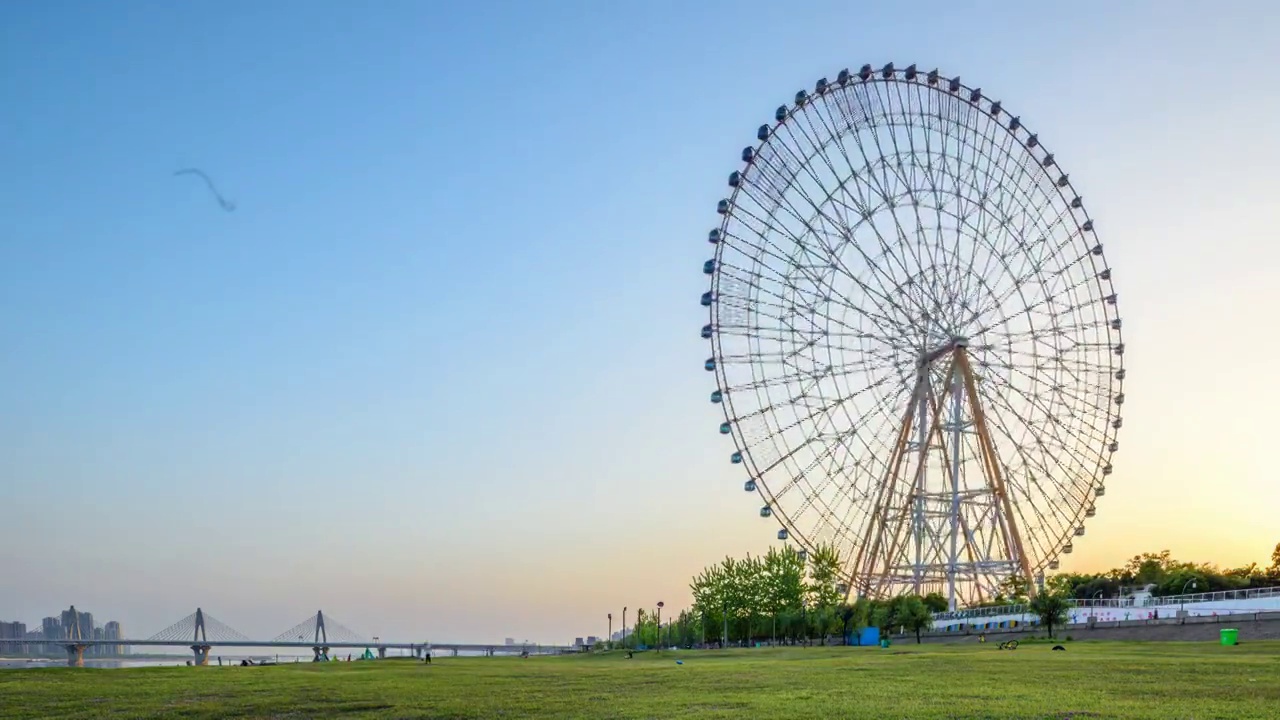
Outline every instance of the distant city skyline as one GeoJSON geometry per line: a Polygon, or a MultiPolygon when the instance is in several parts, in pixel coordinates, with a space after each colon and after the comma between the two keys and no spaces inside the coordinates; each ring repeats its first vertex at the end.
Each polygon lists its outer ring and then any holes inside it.
{"type": "Polygon", "coordinates": [[[362,635],[500,644],[507,635],[548,643],[608,632],[606,613],[649,606],[688,607],[690,577],[709,564],[776,546],[777,521],[761,519],[711,403],[703,325],[707,236],[742,150],[782,102],[843,68],[894,61],[960,75],[1034,128],[1086,201],[1115,274],[1127,342],[1124,429],[1106,495],[1061,571],[1105,570],[1144,550],[1233,566],[1265,561],[1277,541],[1273,510],[1280,505],[1268,426],[1280,389],[1265,381],[1280,347],[1270,310],[1280,304],[1272,167],[1280,166],[1280,90],[1256,75],[1280,62],[1280,4],[1081,0],[1073,5],[934,2],[870,9],[839,2],[436,2],[303,0],[160,3],[0,2],[0,268],[0,483],[6,515],[0,526],[0,616],[34,624],[69,601],[117,620],[127,632],[154,632],[200,607],[252,637],[269,636],[322,608],[362,635]],[[227,211],[198,178],[173,173],[193,166],[208,174],[235,211],[227,211]]]}
{"type": "MultiPolygon", "coordinates": [[[[30,641],[27,645],[13,645],[7,644],[0,646],[0,656],[30,654],[61,655],[65,650],[57,641],[85,640],[104,641],[125,639],[120,622],[111,620],[100,626],[95,625],[92,612],[78,610],[72,606],[56,615],[43,618],[38,628],[28,630],[25,621],[0,621],[0,639],[24,639],[30,641]]],[[[100,657],[129,655],[129,648],[124,645],[113,645],[98,644],[86,648],[85,655],[100,657]]]]}

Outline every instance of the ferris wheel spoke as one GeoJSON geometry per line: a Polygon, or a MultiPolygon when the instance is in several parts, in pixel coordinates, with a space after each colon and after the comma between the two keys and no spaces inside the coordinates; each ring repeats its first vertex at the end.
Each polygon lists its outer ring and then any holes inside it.
{"type": "MultiPolygon", "coordinates": [[[[957,113],[960,126],[964,128],[967,136],[975,138],[974,142],[960,145],[956,157],[956,187],[967,187],[976,189],[978,182],[977,162],[981,155],[981,146],[986,140],[985,134],[978,130],[977,116],[982,114],[970,104],[965,104],[959,108],[957,113]],[[967,177],[961,180],[961,175],[967,172],[967,177]]],[[[981,223],[985,197],[971,198],[960,192],[957,196],[965,200],[961,214],[961,222],[957,223],[953,244],[953,253],[957,258],[962,256],[967,237],[963,230],[964,225],[977,225],[981,223]]],[[[947,277],[948,284],[961,284],[963,277],[947,277]]]]}
{"type": "MultiPolygon", "coordinates": [[[[1016,267],[1001,259],[1001,263],[1005,269],[1014,279],[1008,291],[1010,295],[997,298],[997,304],[1001,303],[1013,293],[1018,291],[1023,283],[1041,273],[1043,260],[1032,256],[1037,245],[1029,245],[1024,238],[1028,236],[1030,228],[1023,224],[1013,234],[1015,243],[1021,251],[1017,255],[1021,263],[1016,267]]],[[[1055,226],[1061,225],[1065,215],[1060,215],[1038,228],[1041,235],[1047,237],[1055,226]]],[[[1051,199],[1045,199],[1044,203],[1033,208],[1038,214],[1046,210],[1051,199]]],[[[1054,256],[1065,247],[1065,242],[1051,249],[1054,256]]]]}
{"type": "MultiPolygon", "coordinates": [[[[863,217],[859,225],[870,230],[880,249],[882,257],[893,259],[896,267],[902,274],[893,273],[892,287],[899,287],[926,265],[917,247],[914,255],[907,253],[898,254],[898,249],[907,249],[911,247],[905,231],[897,217],[896,208],[899,200],[904,194],[909,196],[912,189],[908,186],[901,192],[892,192],[883,186],[875,188],[865,185],[859,184],[855,186],[867,191],[855,197],[848,193],[855,203],[867,209],[862,211],[863,217]],[[876,223],[876,218],[887,213],[892,219],[894,225],[892,233],[895,243],[890,243],[885,231],[876,223]],[[874,188],[878,201],[873,204],[870,193],[874,188]],[[887,209],[888,213],[870,211],[873,206],[876,210],[887,209]]],[[[868,162],[865,168],[867,174],[874,176],[873,166],[868,162]]]]}
{"type": "MultiPolygon", "coordinates": [[[[881,188],[886,188],[895,182],[906,189],[915,187],[905,174],[902,162],[886,162],[887,159],[900,157],[900,151],[898,147],[896,127],[888,110],[887,84],[883,83],[875,83],[875,110],[869,114],[872,120],[868,125],[877,157],[884,159],[878,164],[882,169],[881,175],[883,180],[881,188]],[[889,153],[879,131],[882,126],[887,132],[894,152],[889,153]]],[[[908,135],[911,128],[908,124],[908,135]]],[[[869,98],[871,93],[867,92],[869,98]]]]}
{"type": "MultiPolygon", "coordinates": [[[[1025,251],[1019,254],[1021,262],[1018,268],[1009,268],[1018,282],[1043,273],[1044,254],[1053,258],[1070,244],[1077,239],[1076,230],[1068,230],[1067,234],[1057,245],[1049,246],[1043,242],[1030,246],[1023,241],[1019,241],[1025,251]]],[[[1042,238],[1048,238],[1056,228],[1066,229],[1066,219],[1070,217],[1070,209],[1065,209],[1047,222],[1037,221],[1037,229],[1042,238]]],[[[1043,205],[1037,206],[1037,210],[1042,212],[1048,210],[1053,198],[1046,198],[1043,205]]],[[[1019,228],[1019,236],[1026,238],[1030,229],[1029,222],[1019,228]]]]}
{"type": "Polygon", "coordinates": [[[1074,527],[1064,509],[1064,501],[1068,499],[1059,494],[1061,489],[1055,484],[1052,488],[1045,488],[1039,477],[1053,477],[1053,468],[1049,468],[1046,463],[1039,463],[1036,467],[1026,469],[1030,483],[1017,478],[1017,473],[1011,473],[1015,481],[1009,483],[1009,491],[1013,494],[1012,503],[1019,513],[1021,525],[1036,528],[1038,532],[1033,534],[1043,549],[1056,551],[1051,542],[1046,545],[1045,538],[1065,538],[1074,532],[1074,527]],[[1032,470],[1039,471],[1039,475],[1035,474],[1032,470]]]}
{"type": "MultiPolygon", "coordinates": [[[[862,128],[874,131],[880,124],[880,116],[873,111],[859,113],[857,121],[850,120],[846,126],[848,133],[854,140],[862,160],[861,164],[854,161],[842,134],[834,131],[833,124],[827,123],[825,117],[830,114],[833,105],[841,109],[841,113],[851,117],[856,114],[849,111],[851,94],[846,92],[828,96],[826,103],[814,106],[825,108],[827,113],[816,113],[834,137],[833,143],[839,150],[839,156],[842,160],[850,180],[839,185],[864,220],[869,222],[883,248],[888,251],[883,236],[874,225],[874,214],[868,211],[875,203],[871,199],[872,194],[886,201],[895,194],[889,190],[890,184],[885,162],[874,163],[866,152],[859,132],[862,128]],[[849,185],[864,190],[857,194],[850,192],[849,185]]],[[[897,178],[909,192],[912,186],[900,173],[897,178]]],[[[905,263],[899,262],[899,268],[909,273],[905,263]]],[[[832,164],[828,163],[833,172],[840,172],[832,164]]]]}
{"type": "MultiPolygon", "coordinates": [[[[750,271],[734,266],[727,266],[727,277],[734,278],[736,273],[741,273],[743,282],[753,283],[753,287],[757,292],[757,298],[740,298],[732,294],[722,292],[719,301],[733,307],[734,301],[741,301],[743,311],[751,309],[757,302],[760,293],[779,302],[770,304],[781,312],[785,312],[788,306],[788,298],[782,293],[760,284],[768,276],[770,281],[785,287],[796,281],[769,266],[761,266],[768,272],[762,272],[758,269],[750,271]]],[[[886,321],[889,316],[886,309],[871,299],[872,309],[853,304],[838,293],[829,280],[824,279],[815,272],[816,268],[811,268],[801,273],[803,279],[827,291],[831,301],[845,308],[850,309],[875,321],[886,321]]],[[[852,327],[839,320],[840,324],[852,330],[852,327]]]]}
{"type": "MultiPolygon", "coordinates": [[[[833,212],[838,213],[840,207],[854,210],[863,221],[867,222],[879,241],[884,255],[896,260],[873,221],[875,214],[869,211],[872,206],[870,196],[854,197],[849,195],[847,184],[827,193],[826,202],[818,203],[802,191],[798,191],[815,210],[818,222],[825,221],[836,229],[841,241],[839,249],[823,243],[828,255],[839,270],[861,287],[867,287],[839,257],[844,248],[851,247],[860,255],[864,264],[874,276],[879,276],[880,281],[887,287],[896,286],[900,281],[893,268],[873,261],[862,248],[860,244],[852,242],[854,236],[850,223],[840,216],[834,217],[820,209],[834,200],[833,212]],[[835,199],[837,190],[855,203],[853,207],[848,206],[843,199],[835,199]]],[[[894,298],[883,293],[880,298],[892,307],[895,303],[894,298]]],[[[806,227],[813,229],[815,222],[804,220],[806,227]]],[[[905,265],[899,260],[896,268],[905,270],[905,265]]],[[[825,234],[814,232],[819,239],[825,239],[825,234]]]]}
{"type": "MultiPolygon", "coordinates": [[[[1018,516],[1019,527],[1043,528],[1051,518],[1057,523],[1056,517],[1051,513],[1047,515],[1032,495],[1021,492],[1023,485],[1017,482],[1008,482],[1007,487],[1016,495],[1020,495],[1024,502],[1018,502],[1016,497],[1010,499],[1018,516]],[[1035,514],[1035,518],[1027,517],[1028,510],[1035,514]]],[[[1015,448],[1014,454],[1026,466],[1044,467],[1044,463],[1030,456],[1012,435],[1007,426],[1002,422],[997,421],[995,425],[996,432],[1005,438],[1007,446],[1015,448]]],[[[1006,480],[1011,480],[1016,474],[1017,467],[1006,458],[1004,461],[1006,480]]],[[[998,417],[1001,413],[998,407],[988,410],[998,417]]],[[[1065,525],[1056,528],[1060,534],[1065,531],[1065,525]]]]}
{"type": "MultiPolygon", "coordinates": [[[[889,170],[883,166],[877,167],[877,163],[873,163],[860,133],[851,133],[860,154],[869,171],[865,177],[878,193],[882,196],[886,195],[889,182],[889,170]]],[[[870,101],[870,94],[865,83],[853,87],[850,93],[852,95],[851,102],[856,102],[862,113],[863,122],[858,127],[870,131],[874,140],[875,129],[877,125],[880,114],[870,101]]],[[[875,153],[874,157],[883,157],[883,150],[875,153]]]]}
{"type": "MultiPolygon", "coordinates": [[[[759,284],[764,278],[760,277],[756,282],[756,295],[750,299],[731,294],[722,294],[718,301],[718,306],[732,310],[740,310],[744,314],[752,310],[759,314],[764,310],[764,316],[779,323],[789,323],[792,318],[791,313],[799,307],[809,310],[808,315],[796,315],[795,318],[808,319],[816,316],[826,320],[827,324],[823,326],[828,332],[832,324],[854,336],[870,334],[828,314],[818,312],[817,305],[805,306],[798,306],[783,294],[759,284]]],[[[886,316],[846,302],[839,302],[839,306],[856,312],[860,315],[879,321],[888,321],[886,316]]],[[[734,327],[734,323],[722,323],[722,327],[729,329],[734,327]]],[[[810,320],[811,324],[815,330],[819,324],[810,320]]],[[[730,278],[734,268],[728,268],[730,278]]],[[[825,289],[835,292],[828,284],[825,289]]],[[[822,287],[821,281],[814,284],[822,287]]]]}
{"type": "MultiPolygon", "coordinates": [[[[828,446],[826,450],[816,454],[810,467],[799,469],[799,471],[792,474],[774,494],[775,499],[780,499],[801,482],[805,480],[808,474],[823,458],[832,458],[837,450],[848,450],[847,446],[842,442],[828,446]]],[[[838,438],[857,438],[863,443],[864,448],[871,449],[866,443],[865,438],[858,438],[858,433],[856,428],[851,427],[834,435],[838,438]]],[[[829,421],[829,426],[835,426],[834,421],[829,421]]],[[[834,405],[823,409],[829,411],[834,405]]],[[[832,437],[829,433],[825,438],[829,439],[832,437]]],[[[819,433],[815,430],[814,435],[818,437],[819,433]]],[[[766,471],[774,468],[770,467],[766,471]]]]}
{"type": "MultiPolygon", "coordinates": [[[[1003,218],[1008,214],[1003,205],[1007,198],[1002,189],[1004,179],[1009,177],[1008,163],[1012,155],[1014,136],[1009,133],[1005,133],[999,152],[1001,157],[1001,161],[993,161],[988,155],[982,184],[981,197],[987,198],[994,194],[994,198],[990,204],[994,209],[986,210],[988,203],[984,202],[983,207],[986,221],[984,225],[985,231],[978,236],[987,241],[981,244],[988,250],[982,271],[975,274],[976,261],[978,256],[976,252],[970,254],[968,266],[962,280],[967,296],[971,283],[984,277],[989,268],[991,260],[1001,253],[1001,249],[989,241],[992,226],[1001,227],[1003,218]]],[[[1008,236],[1003,236],[1001,240],[1006,240],[1008,236]]]]}
{"type": "MultiPolygon", "coordinates": [[[[828,251],[824,254],[820,255],[812,251],[809,244],[793,234],[786,235],[798,249],[816,259],[820,259],[842,273],[849,279],[854,282],[883,314],[886,305],[892,306],[894,302],[892,298],[877,290],[863,282],[844,265],[837,255],[832,252],[829,246],[822,244],[823,249],[828,251]]],[[[783,251],[775,245],[776,255],[784,255],[783,251]]],[[[794,214],[795,210],[787,209],[788,214],[794,214]]],[[[806,226],[812,230],[812,226],[805,222],[806,226]]],[[[749,216],[755,217],[748,211],[749,216]]]]}
{"type": "MultiPolygon", "coordinates": [[[[1025,432],[1033,428],[1041,433],[1032,440],[1041,454],[1041,465],[1038,469],[1044,472],[1051,472],[1052,468],[1043,465],[1043,456],[1049,456],[1059,465],[1062,461],[1049,449],[1049,445],[1044,439],[1044,435],[1052,433],[1055,444],[1069,454],[1083,470],[1087,463],[1077,450],[1073,450],[1061,436],[1061,422],[1046,413],[1042,419],[1047,427],[1040,427],[1041,423],[1032,424],[1025,421],[1021,425],[1023,438],[1014,438],[1011,426],[1002,419],[1001,425],[1020,451],[1022,458],[1030,464],[1035,464],[1025,450],[1028,439],[1025,432]]],[[[1005,410],[1016,414],[1009,397],[1005,396],[997,397],[992,403],[992,413],[1003,417],[1005,410]]],[[[1026,399],[1025,394],[1015,389],[1014,392],[1023,395],[1022,399],[1026,399]]],[[[1062,469],[1072,470],[1063,464],[1062,469]]]]}
{"type": "MultiPolygon", "coordinates": [[[[937,211],[939,214],[938,226],[942,227],[941,217],[941,213],[945,204],[941,202],[942,198],[935,180],[935,185],[933,189],[935,198],[939,200],[937,211]]],[[[964,188],[958,187],[954,190],[947,191],[958,193],[961,200],[965,199],[963,194],[964,188]]],[[[912,198],[917,198],[916,191],[908,187],[907,197],[912,198]]],[[[975,233],[975,239],[982,239],[986,233],[975,233]]],[[[918,219],[918,199],[912,203],[916,208],[916,213],[918,219]]],[[[931,256],[936,260],[937,256],[935,250],[931,256]]],[[[942,167],[946,167],[946,162],[938,164],[942,167]]],[[[918,160],[912,164],[919,165],[918,160]]],[[[918,224],[924,222],[920,218],[918,224]]],[[[961,270],[957,265],[957,273],[961,270]]],[[[995,256],[994,252],[991,257],[995,256]]],[[[941,244],[937,247],[941,248],[941,244]]]]}
{"type": "MultiPolygon", "coordinates": [[[[1088,463],[1060,437],[1061,425],[1048,416],[1046,426],[1038,428],[1041,432],[1052,431],[1057,438],[1058,444],[1075,464],[1067,464],[1043,442],[1038,444],[1039,453],[1033,454],[1026,449],[1026,438],[1015,439],[1007,423],[1000,422],[1000,426],[1017,449],[1025,465],[1032,467],[1040,472],[1056,486],[1059,500],[1071,498],[1075,492],[1075,485],[1067,480],[1087,470],[1088,463]],[[1053,461],[1053,467],[1049,465],[1048,460],[1053,461]]],[[[996,397],[992,404],[994,413],[1002,416],[1005,410],[1013,411],[1008,396],[996,397]]],[[[1024,425],[1023,430],[1030,429],[1024,425]]]]}

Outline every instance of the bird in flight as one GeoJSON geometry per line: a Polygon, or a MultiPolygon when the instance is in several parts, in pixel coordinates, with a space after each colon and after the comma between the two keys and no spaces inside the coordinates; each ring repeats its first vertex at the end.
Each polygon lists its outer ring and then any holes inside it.
{"type": "Polygon", "coordinates": [[[185,168],[174,172],[174,176],[193,175],[202,179],[216,199],[223,210],[227,212],[231,212],[235,210],[236,206],[234,202],[230,201],[223,197],[211,179],[207,174],[196,168],[185,168]]]}

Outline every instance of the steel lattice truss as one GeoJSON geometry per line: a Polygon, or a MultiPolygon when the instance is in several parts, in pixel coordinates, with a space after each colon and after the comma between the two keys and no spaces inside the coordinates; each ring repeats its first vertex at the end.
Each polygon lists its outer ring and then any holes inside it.
{"type": "Polygon", "coordinates": [[[150,641],[166,641],[217,642],[252,641],[249,637],[198,609],[197,611],[176,622],[148,639],[150,641]]]}
{"type": "Polygon", "coordinates": [[[889,65],[820,81],[758,130],[759,144],[743,149],[741,168],[730,175],[731,196],[718,204],[723,223],[708,236],[716,255],[703,266],[712,287],[701,299],[711,315],[701,334],[713,344],[706,366],[718,380],[711,402],[722,403],[726,421],[719,429],[738,445],[730,460],[748,469],[747,488],[765,499],[760,514],[781,521],[780,537],[808,547],[831,542],[842,552],[852,593],[876,595],[956,589],[952,602],[982,599],[1012,573],[1030,575],[1057,565],[1103,493],[1121,420],[1124,347],[1111,274],[1081,198],[1051,152],[997,102],[953,79],[889,65]]]}
{"type": "Polygon", "coordinates": [[[367,639],[339,623],[329,616],[325,616],[321,611],[273,638],[273,642],[314,642],[369,643],[367,639]]]}

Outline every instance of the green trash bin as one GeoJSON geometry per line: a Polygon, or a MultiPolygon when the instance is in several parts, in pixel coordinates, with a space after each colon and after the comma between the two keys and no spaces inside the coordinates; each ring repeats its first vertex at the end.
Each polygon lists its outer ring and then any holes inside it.
{"type": "Polygon", "coordinates": [[[888,638],[882,638],[880,641],[880,648],[887,648],[890,646],[890,642],[888,638]]]}
{"type": "Polygon", "coordinates": [[[1220,629],[1220,641],[1222,646],[1233,646],[1237,645],[1238,637],[1238,629],[1220,629]]]}

